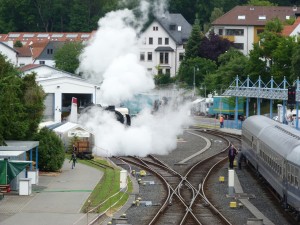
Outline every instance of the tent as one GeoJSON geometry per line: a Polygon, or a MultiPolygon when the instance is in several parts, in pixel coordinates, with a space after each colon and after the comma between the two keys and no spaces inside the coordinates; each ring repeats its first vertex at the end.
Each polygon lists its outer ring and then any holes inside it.
{"type": "Polygon", "coordinates": [[[2,185],[11,184],[9,183],[33,161],[10,161],[7,159],[0,159],[0,184],[2,185]]]}

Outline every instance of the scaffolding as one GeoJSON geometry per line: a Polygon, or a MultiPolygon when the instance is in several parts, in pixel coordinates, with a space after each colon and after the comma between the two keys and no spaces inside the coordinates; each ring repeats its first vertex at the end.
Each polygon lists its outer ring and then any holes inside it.
{"type": "MultiPolygon", "coordinates": [[[[252,82],[249,77],[249,75],[243,83],[237,75],[236,78],[226,90],[222,95],[227,96],[235,96],[237,101],[238,97],[246,97],[246,117],[250,116],[249,115],[249,98],[257,98],[257,115],[260,115],[260,107],[261,99],[270,99],[270,118],[272,118],[272,112],[273,100],[283,100],[283,115],[282,122],[287,124],[285,116],[285,109],[287,104],[288,92],[288,86],[295,86],[296,88],[296,129],[298,129],[298,100],[300,100],[299,78],[291,84],[289,84],[285,76],[282,82],[278,85],[271,76],[271,80],[267,83],[263,82],[260,76],[256,82],[252,82]]],[[[237,112],[236,110],[235,115],[236,124],[238,125],[237,112]]]]}

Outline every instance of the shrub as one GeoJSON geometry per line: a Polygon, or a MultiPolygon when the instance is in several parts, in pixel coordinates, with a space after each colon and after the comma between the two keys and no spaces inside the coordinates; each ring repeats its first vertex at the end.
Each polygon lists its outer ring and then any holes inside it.
{"type": "Polygon", "coordinates": [[[64,146],[60,138],[52,131],[47,128],[42,128],[35,138],[36,141],[39,141],[39,169],[42,171],[56,171],[60,170],[63,164],[65,158],[64,147],[64,146]]]}

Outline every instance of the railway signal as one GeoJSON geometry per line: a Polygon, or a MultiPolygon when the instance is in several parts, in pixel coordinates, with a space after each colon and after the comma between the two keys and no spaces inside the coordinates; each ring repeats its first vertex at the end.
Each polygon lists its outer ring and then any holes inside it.
{"type": "Polygon", "coordinates": [[[287,103],[290,104],[296,104],[296,88],[295,86],[292,86],[288,87],[288,99],[287,103]]]}

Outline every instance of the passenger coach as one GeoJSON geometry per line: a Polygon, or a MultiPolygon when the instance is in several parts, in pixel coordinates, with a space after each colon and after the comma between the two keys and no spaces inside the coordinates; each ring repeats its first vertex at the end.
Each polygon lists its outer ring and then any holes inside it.
{"type": "Polygon", "coordinates": [[[299,182],[300,176],[299,172],[300,170],[300,131],[286,125],[277,122],[264,116],[257,115],[247,118],[244,122],[242,128],[242,154],[246,157],[247,161],[251,163],[258,172],[264,177],[277,193],[280,197],[285,207],[288,207],[296,211],[299,220],[300,202],[300,186],[299,182]]]}

